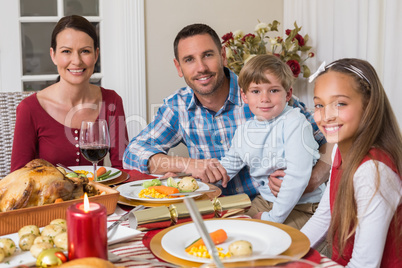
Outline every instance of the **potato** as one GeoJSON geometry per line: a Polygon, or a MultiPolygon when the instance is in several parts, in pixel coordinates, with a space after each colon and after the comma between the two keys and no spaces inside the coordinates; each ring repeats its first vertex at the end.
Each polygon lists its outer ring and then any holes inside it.
{"type": "Polygon", "coordinates": [[[37,236],[31,233],[27,233],[20,237],[19,242],[19,247],[24,251],[29,251],[31,247],[34,243],[34,241],[37,236]]]}
{"type": "Polygon", "coordinates": [[[55,246],[64,250],[66,250],[68,249],[67,236],[67,232],[64,232],[59,234],[54,238],[54,242],[55,246]]]}
{"type": "Polygon", "coordinates": [[[39,255],[43,250],[53,248],[53,244],[44,242],[45,243],[34,244],[30,249],[30,251],[33,257],[37,258],[39,255]]]}
{"type": "Polygon", "coordinates": [[[67,229],[67,221],[64,219],[57,219],[53,220],[49,223],[52,224],[58,224],[62,226],[66,229],[67,229]]]}
{"type": "Polygon", "coordinates": [[[9,238],[0,238],[0,248],[2,248],[6,257],[13,255],[16,249],[16,246],[13,240],[9,238]]]}
{"type": "Polygon", "coordinates": [[[46,243],[50,243],[50,244],[54,245],[54,242],[52,237],[44,236],[39,236],[37,237],[36,237],[33,243],[34,244],[46,243]]]}
{"type": "Polygon", "coordinates": [[[3,249],[0,248],[0,263],[4,260],[5,256],[3,249]]]}
{"type": "Polygon", "coordinates": [[[238,257],[242,257],[251,256],[252,254],[252,245],[250,242],[243,240],[239,240],[234,242],[229,245],[229,254],[230,252],[231,256],[238,257]]]}
{"type": "Polygon", "coordinates": [[[64,175],[68,174],[67,173],[66,170],[62,167],[55,167],[64,175]]]}
{"type": "Polygon", "coordinates": [[[34,225],[27,225],[23,227],[18,231],[18,235],[20,239],[24,234],[26,234],[30,233],[36,235],[34,236],[39,236],[40,234],[40,232],[38,226],[34,225]]]}
{"type": "Polygon", "coordinates": [[[63,232],[66,232],[66,228],[61,225],[57,224],[50,224],[46,226],[42,229],[41,236],[46,236],[54,238],[57,235],[63,232]]]}
{"type": "Polygon", "coordinates": [[[177,184],[177,188],[178,188],[180,192],[193,192],[199,188],[197,181],[192,177],[183,177],[177,184]]]}

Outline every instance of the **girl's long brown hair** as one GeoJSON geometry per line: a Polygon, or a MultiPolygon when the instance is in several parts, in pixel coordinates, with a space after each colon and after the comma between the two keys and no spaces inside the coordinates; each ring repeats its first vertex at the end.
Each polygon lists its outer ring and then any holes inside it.
{"type": "MultiPolygon", "coordinates": [[[[366,61],[358,59],[341,59],[331,64],[322,74],[330,71],[334,71],[343,73],[353,77],[356,84],[355,88],[362,94],[364,111],[358,128],[355,134],[353,143],[347,156],[343,156],[343,171],[333,208],[331,222],[328,234],[328,239],[333,244],[335,238],[340,255],[345,248],[346,244],[348,238],[354,235],[356,229],[358,224],[356,201],[354,195],[353,177],[363,158],[368,155],[371,148],[378,148],[384,151],[392,160],[396,166],[400,177],[402,173],[402,135],[397,121],[383,87],[374,68],[366,61]],[[354,67],[361,71],[363,75],[359,75],[349,69],[355,70],[354,67]]],[[[397,241],[401,241],[402,235],[401,227],[393,226],[397,231],[398,238],[397,241]]],[[[377,167],[376,185],[378,190],[381,178],[377,167]]],[[[395,217],[402,216],[395,213],[395,217]]]]}

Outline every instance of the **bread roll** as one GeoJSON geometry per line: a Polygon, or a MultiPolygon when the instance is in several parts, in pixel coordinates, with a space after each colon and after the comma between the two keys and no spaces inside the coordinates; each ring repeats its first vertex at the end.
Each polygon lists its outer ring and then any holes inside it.
{"type": "Polygon", "coordinates": [[[123,268],[123,266],[115,266],[112,262],[108,261],[98,258],[92,257],[88,257],[90,258],[85,258],[77,259],[67,262],[58,267],[61,268],[109,268],[123,268]]]}

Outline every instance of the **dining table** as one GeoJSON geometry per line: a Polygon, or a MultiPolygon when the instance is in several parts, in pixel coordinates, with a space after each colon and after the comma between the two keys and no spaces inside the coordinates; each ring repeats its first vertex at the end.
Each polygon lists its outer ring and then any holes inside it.
{"type": "MultiPolygon", "coordinates": [[[[131,238],[108,246],[108,251],[118,256],[112,261],[116,266],[131,267],[168,267],[168,262],[160,258],[160,255],[154,253],[151,246],[151,241],[165,232],[167,227],[146,230],[142,230],[139,234],[131,238]]],[[[306,254],[300,259],[316,263],[316,267],[329,267],[334,268],[343,267],[329,258],[321,254],[311,247],[306,254]]],[[[155,178],[154,176],[142,173],[136,170],[121,170],[127,175],[127,179],[118,181],[117,185],[108,185],[113,188],[117,188],[123,184],[135,181],[155,178]]],[[[118,221],[121,217],[133,208],[133,206],[128,205],[124,202],[118,202],[115,212],[107,217],[108,224],[118,221]]],[[[220,218],[247,220],[251,220],[249,216],[244,214],[244,210],[239,209],[239,210],[234,209],[220,218]]],[[[269,267],[289,267],[302,268],[313,267],[310,265],[298,261],[294,262],[286,262],[274,265],[269,267]]],[[[124,221],[119,225],[130,228],[130,225],[128,221],[124,221]]],[[[269,266],[257,266],[260,267],[267,267],[269,266]]],[[[201,266],[202,262],[198,265],[201,266]]]]}

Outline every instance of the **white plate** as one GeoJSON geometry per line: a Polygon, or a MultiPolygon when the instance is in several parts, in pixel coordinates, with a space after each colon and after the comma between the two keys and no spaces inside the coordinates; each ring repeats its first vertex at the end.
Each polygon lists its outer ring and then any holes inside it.
{"type": "MultiPolygon", "coordinates": [[[[19,239],[18,237],[18,233],[12,233],[14,234],[5,235],[0,238],[11,238],[17,246],[16,252],[12,256],[5,258],[3,262],[0,264],[0,268],[13,267],[20,265],[24,265],[31,266],[36,264],[36,260],[29,251],[22,251],[18,246],[19,239]]],[[[108,245],[114,244],[126,240],[131,239],[135,237],[141,233],[140,231],[123,226],[119,226],[114,228],[111,232],[108,233],[108,245]]],[[[113,223],[108,223],[108,226],[112,224],[113,223]]]]}
{"type": "MultiPolygon", "coordinates": [[[[227,240],[218,246],[223,248],[223,252],[226,253],[230,244],[235,241],[240,240],[245,240],[250,242],[253,247],[253,252],[252,256],[241,258],[236,258],[236,261],[249,261],[255,259],[260,259],[262,255],[278,255],[288,249],[292,241],[288,233],[274,226],[258,222],[235,220],[210,220],[204,222],[207,228],[208,232],[212,232],[221,229],[225,230],[228,236],[227,240]]],[[[194,262],[207,263],[211,261],[210,259],[197,257],[188,254],[184,249],[201,236],[198,233],[194,223],[189,223],[175,228],[168,232],[162,237],[161,244],[164,250],[170,254],[178,258],[194,262]]],[[[230,261],[230,258],[224,260],[230,261]]]]}
{"type": "MultiPolygon", "coordinates": [[[[105,167],[107,172],[108,171],[111,170],[111,174],[115,173],[116,172],[120,171],[119,173],[114,176],[111,177],[104,180],[98,181],[96,182],[104,182],[112,180],[120,176],[122,173],[121,171],[115,168],[109,167],[105,167]]],[[[84,170],[93,173],[93,166],[70,166],[69,168],[75,171],[78,170],[84,170]]],[[[100,167],[102,166],[98,166],[98,168],[100,167]]]]}
{"type": "MultiPolygon", "coordinates": [[[[152,199],[146,198],[141,198],[137,195],[141,192],[140,191],[144,189],[142,185],[140,183],[144,183],[142,182],[147,181],[149,180],[138,180],[140,181],[135,181],[124,184],[120,186],[116,189],[120,192],[120,195],[128,199],[136,200],[144,202],[152,202],[159,203],[163,202],[164,203],[168,201],[177,200],[182,200],[185,198],[183,197],[178,197],[173,199],[171,198],[152,199]],[[130,186],[132,185],[136,185],[139,184],[141,185],[135,186],[130,186]]],[[[200,188],[195,191],[195,192],[203,190],[209,190],[209,186],[203,182],[197,181],[200,188]]],[[[167,185],[167,180],[162,180],[162,185],[167,185]]],[[[198,194],[196,195],[191,195],[194,197],[202,195],[203,194],[198,194]]],[[[176,182],[180,181],[180,179],[175,179],[176,182]]]]}

